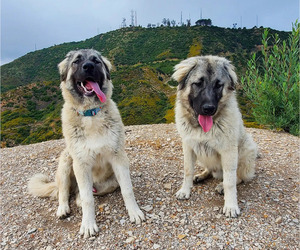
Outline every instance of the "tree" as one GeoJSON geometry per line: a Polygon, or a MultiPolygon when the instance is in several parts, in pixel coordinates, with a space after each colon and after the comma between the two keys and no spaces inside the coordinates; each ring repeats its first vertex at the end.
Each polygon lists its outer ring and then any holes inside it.
{"type": "Polygon", "coordinates": [[[211,26],[212,24],[212,20],[210,19],[200,19],[196,21],[195,24],[201,26],[211,26]]]}
{"type": "Polygon", "coordinates": [[[187,27],[190,27],[191,25],[191,19],[187,19],[187,27]]]}
{"type": "Polygon", "coordinates": [[[169,18],[167,20],[167,25],[169,28],[171,24],[169,18]]]}

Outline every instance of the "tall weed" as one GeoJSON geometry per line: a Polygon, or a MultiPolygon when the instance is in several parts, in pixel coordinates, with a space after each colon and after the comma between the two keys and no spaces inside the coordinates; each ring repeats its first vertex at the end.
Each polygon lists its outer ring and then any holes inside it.
{"type": "Polygon", "coordinates": [[[300,67],[299,58],[299,34],[300,26],[298,20],[293,26],[292,32],[286,41],[281,41],[277,34],[270,38],[268,29],[265,30],[262,36],[262,41],[261,56],[257,56],[255,52],[249,61],[245,77],[242,77],[241,82],[242,88],[248,100],[251,104],[251,110],[256,122],[272,129],[283,130],[294,135],[299,135],[299,71],[300,67]],[[270,39],[274,39],[274,45],[270,47],[269,43],[270,39]]]}

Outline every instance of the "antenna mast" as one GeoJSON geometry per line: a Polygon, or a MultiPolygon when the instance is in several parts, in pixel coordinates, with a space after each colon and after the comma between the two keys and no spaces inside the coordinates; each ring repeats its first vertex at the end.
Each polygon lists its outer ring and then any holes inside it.
{"type": "Polygon", "coordinates": [[[134,27],[134,10],[131,10],[131,26],[134,27]]]}
{"type": "Polygon", "coordinates": [[[181,27],[183,23],[182,22],[182,10],[181,13],[181,27]]]}
{"type": "Polygon", "coordinates": [[[123,20],[121,24],[121,28],[125,28],[126,26],[126,18],[123,18],[123,20]]]}

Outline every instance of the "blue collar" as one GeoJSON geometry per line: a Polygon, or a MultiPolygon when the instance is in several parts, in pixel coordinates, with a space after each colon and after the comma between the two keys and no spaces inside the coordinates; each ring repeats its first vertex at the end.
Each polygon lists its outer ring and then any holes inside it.
{"type": "Polygon", "coordinates": [[[87,116],[93,116],[97,115],[97,114],[102,108],[103,107],[98,107],[96,108],[95,108],[87,110],[82,111],[76,110],[76,111],[78,115],[87,116]]]}

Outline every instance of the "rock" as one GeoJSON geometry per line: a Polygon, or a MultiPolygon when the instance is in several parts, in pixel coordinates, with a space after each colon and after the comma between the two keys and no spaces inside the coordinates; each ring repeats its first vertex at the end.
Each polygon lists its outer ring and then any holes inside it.
{"type": "Polygon", "coordinates": [[[101,213],[102,211],[103,213],[104,209],[106,210],[110,208],[106,207],[107,205],[108,204],[104,203],[100,205],[99,204],[98,208],[101,213]]]}
{"type": "Polygon", "coordinates": [[[120,222],[120,223],[123,227],[126,221],[125,219],[121,219],[120,222]]]}
{"type": "Polygon", "coordinates": [[[153,206],[149,205],[145,206],[140,208],[144,210],[147,212],[151,211],[152,209],[153,211],[153,206]]]}
{"type": "Polygon", "coordinates": [[[178,240],[179,238],[180,240],[186,238],[188,236],[184,234],[179,234],[178,236],[178,240]]]}
{"type": "Polygon", "coordinates": [[[132,237],[133,236],[133,232],[132,231],[128,231],[126,232],[128,236],[132,237]]]}
{"type": "Polygon", "coordinates": [[[125,242],[126,243],[128,244],[134,241],[136,239],[134,237],[130,237],[126,239],[125,242]]]}
{"type": "Polygon", "coordinates": [[[27,234],[31,234],[37,231],[37,229],[35,228],[31,229],[27,232],[27,234]]]}
{"type": "Polygon", "coordinates": [[[280,216],[276,218],[275,222],[279,224],[280,223],[282,222],[282,217],[280,216]]]}
{"type": "Polygon", "coordinates": [[[159,249],[160,247],[160,245],[156,244],[154,244],[153,247],[153,249],[159,249]]]}

